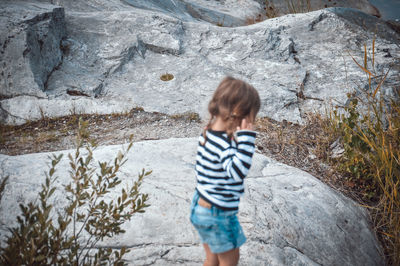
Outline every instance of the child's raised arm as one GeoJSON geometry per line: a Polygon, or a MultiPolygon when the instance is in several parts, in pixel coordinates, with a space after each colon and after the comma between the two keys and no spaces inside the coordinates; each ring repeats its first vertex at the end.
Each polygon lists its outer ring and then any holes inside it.
{"type": "MultiPolygon", "coordinates": [[[[240,182],[246,177],[250,168],[252,161],[252,157],[255,151],[255,142],[256,132],[250,130],[252,127],[251,123],[246,126],[236,133],[237,138],[237,148],[231,147],[225,150],[221,154],[221,160],[222,166],[227,173],[229,177],[234,179],[240,182]]],[[[242,124],[243,127],[243,121],[242,124]]]]}
{"type": "Polygon", "coordinates": [[[253,130],[253,126],[252,122],[247,121],[249,120],[248,118],[244,118],[243,120],[242,118],[241,125],[237,127],[237,131],[244,130],[248,130],[252,131],[253,130]]]}

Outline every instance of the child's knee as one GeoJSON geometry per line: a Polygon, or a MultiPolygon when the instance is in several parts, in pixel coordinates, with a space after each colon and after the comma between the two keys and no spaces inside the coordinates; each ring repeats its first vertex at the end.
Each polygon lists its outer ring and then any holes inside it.
{"type": "Polygon", "coordinates": [[[218,254],[219,266],[235,266],[238,264],[240,255],[239,250],[239,248],[238,248],[222,253],[218,254]]]}

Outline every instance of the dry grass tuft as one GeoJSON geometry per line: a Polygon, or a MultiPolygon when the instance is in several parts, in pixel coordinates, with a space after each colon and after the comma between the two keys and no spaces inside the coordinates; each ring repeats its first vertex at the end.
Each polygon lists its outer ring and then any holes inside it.
{"type": "Polygon", "coordinates": [[[245,23],[246,25],[250,25],[255,24],[261,22],[265,20],[265,17],[261,14],[256,15],[258,16],[250,17],[246,18],[246,22],[245,23]]]}
{"type": "Polygon", "coordinates": [[[345,174],[350,182],[356,187],[363,192],[363,199],[369,202],[363,206],[369,208],[377,234],[384,246],[388,264],[400,265],[400,92],[389,100],[384,98],[381,88],[388,75],[389,69],[382,73],[375,73],[375,40],[373,40],[371,51],[367,52],[367,48],[365,44],[363,62],[359,63],[354,57],[350,55],[356,64],[366,75],[366,89],[358,87],[358,95],[350,92],[348,103],[342,110],[334,110],[330,115],[330,126],[325,128],[327,133],[339,135],[344,151],[343,156],[334,162],[335,168],[345,174]]]}
{"type": "Polygon", "coordinates": [[[317,114],[308,114],[306,122],[302,125],[288,122],[287,121],[279,122],[269,118],[258,118],[256,124],[256,129],[259,133],[257,139],[257,149],[262,153],[279,161],[289,165],[303,170],[311,174],[330,186],[352,198],[356,199],[360,199],[360,194],[348,186],[346,178],[342,174],[337,172],[330,164],[332,153],[330,146],[334,143],[337,138],[336,134],[326,134],[324,129],[329,126],[329,120],[317,114]]]}
{"type": "Polygon", "coordinates": [[[93,138],[97,141],[99,145],[107,145],[125,143],[132,133],[135,137],[135,141],[179,137],[192,137],[197,136],[201,129],[200,119],[198,113],[187,113],[169,116],[165,114],[154,112],[145,112],[141,106],[124,113],[116,113],[105,115],[84,115],[72,114],[68,116],[56,118],[45,118],[39,121],[31,122],[18,126],[12,126],[0,125],[0,153],[10,155],[14,155],[39,152],[45,152],[69,149],[74,148],[74,141],[79,124],[80,118],[88,122],[88,126],[93,138]]]}

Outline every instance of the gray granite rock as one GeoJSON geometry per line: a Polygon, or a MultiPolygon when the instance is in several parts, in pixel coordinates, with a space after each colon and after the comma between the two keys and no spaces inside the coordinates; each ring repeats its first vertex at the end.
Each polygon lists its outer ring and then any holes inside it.
{"type": "MultiPolygon", "coordinates": [[[[302,123],[306,112],[314,111],[324,113],[329,103],[345,105],[348,91],[359,90],[366,86],[367,80],[364,73],[353,61],[350,54],[359,62],[363,61],[364,43],[370,48],[376,32],[375,68],[379,74],[391,69],[382,90],[384,95],[395,95],[394,91],[399,81],[399,36],[383,22],[358,10],[342,8],[332,8],[303,14],[289,15],[264,21],[254,25],[239,27],[219,27],[200,19],[183,19],[180,9],[172,9],[173,5],[182,1],[131,1],[131,5],[116,1],[60,1],[66,7],[67,38],[62,41],[63,60],[45,81],[45,91],[40,90],[40,84],[31,77],[35,71],[25,63],[23,72],[9,72],[13,79],[13,74],[27,76],[34,86],[8,86],[7,92],[12,93],[20,91],[19,96],[41,96],[40,101],[29,100],[30,108],[15,108],[21,98],[4,99],[0,102],[1,122],[7,124],[18,124],[41,118],[40,108],[47,106],[48,116],[69,115],[71,103],[67,107],[53,108],[58,101],[68,102],[77,99],[86,99],[74,102],[82,113],[93,113],[98,111],[93,106],[105,105],[103,113],[115,111],[113,102],[120,101],[122,109],[140,106],[146,110],[173,114],[187,112],[198,112],[202,118],[207,118],[206,105],[219,81],[226,75],[232,75],[250,82],[259,90],[262,102],[260,114],[278,120],[285,120],[302,123]],[[161,81],[160,76],[168,72],[175,77],[169,81],[161,81]],[[89,12],[82,12],[87,5],[89,12]]],[[[19,54],[23,54],[24,40],[20,40],[15,48],[19,54]]],[[[186,1],[198,5],[208,1],[186,1]]],[[[215,10],[222,13],[222,5],[215,10]]],[[[237,14],[237,18],[242,19],[244,15],[237,14]]],[[[0,60],[2,65],[8,63],[0,60]]]]}
{"type": "MultiPolygon", "coordinates": [[[[246,24],[246,20],[254,17],[264,12],[263,8],[263,4],[258,1],[252,0],[226,0],[220,1],[198,0],[121,0],[123,1],[115,0],[102,1],[92,0],[81,1],[59,0],[50,0],[54,4],[59,5],[64,7],[70,11],[88,12],[89,11],[125,11],[130,10],[134,7],[146,10],[151,10],[171,16],[184,21],[191,21],[208,22],[216,25],[233,26],[241,26],[246,24]]],[[[49,0],[39,0],[42,2],[49,2],[49,0]]]]}
{"type": "Polygon", "coordinates": [[[12,1],[8,3],[4,2],[0,2],[0,42],[1,46],[0,51],[0,96],[8,98],[23,95],[29,95],[42,98],[46,97],[44,90],[46,90],[48,78],[52,73],[62,62],[62,52],[60,48],[61,40],[66,36],[66,32],[64,16],[64,9],[53,5],[40,3],[21,3],[12,1]]]}
{"type": "Polygon", "coordinates": [[[108,114],[129,112],[136,104],[128,99],[116,97],[112,99],[101,99],[93,100],[87,97],[77,97],[70,99],[59,98],[50,100],[31,96],[19,96],[8,99],[4,99],[1,104],[2,110],[7,110],[7,114],[0,112],[0,119],[11,120],[17,124],[22,124],[28,121],[33,121],[44,118],[59,117],[67,115],[82,114],[108,114]]]}
{"type": "MultiPolygon", "coordinates": [[[[240,265],[383,265],[379,245],[370,226],[367,212],[351,200],[344,197],[307,173],[272,160],[256,153],[249,177],[245,181],[245,194],[240,205],[239,217],[248,240],[241,249],[240,265]]],[[[189,221],[189,208],[195,185],[194,167],[196,146],[196,138],[140,142],[135,143],[122,170],[123,184],[132,183],[138,173],[143,167],[154,172],[144,180],[142,191],[148,193],[151,206],[142,214],[135,215],[125,227],[126,234],[105,240],[101,245],[116,248],[126,245],[132,249],[126,257],[130,265],[200,265],[204,258],[204,254],[196,232],[189,221]]],[[[43,172],[47,170],[49,152],[16,156],[0,155],[0,176],[10,176],[0,207],[0,234],[3,241],[7,233],[5,228],[15,225],[15,218],[18,213],[17,204],[34,200],[44,179],[43,172]]],[[[67,155],[58,165],[56,186],[61,189],[63,184],[67,184],[69,177],[67,155]]],[[[121,146],[99,147],[94,154],[96,160],[109,161],[116,155],[121,146]]],[[[54,202],[59,208],[65,204],[63,192],[57,191],[54,197],[54,202]]],[[[55,154],[68,154],[74,151],[60,151],[55,154]]]]}
{"type": "Polygon", "coordinates": [[[378,9],[374,6],[367,0],[342,0],[338,1],[332,0],[291,0],[287,1],[273,0],[268,0],[268,8],[274,8],[270,12],[274,11],[275,14],[279,16],[288,14],[293,13],[301,13],[318,10],[330,7],[340,7],[353,8],[358,9],[368,14],[375,16],[380,17],[380,13],[378,9]]]}

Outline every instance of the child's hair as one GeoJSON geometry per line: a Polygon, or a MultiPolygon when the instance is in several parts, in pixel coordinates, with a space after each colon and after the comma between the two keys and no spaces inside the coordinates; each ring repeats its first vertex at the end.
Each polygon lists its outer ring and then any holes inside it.
{"type": "Polygon", "coordinates": [[[227,76],[223,79],[217,88],[211,100],[208,105],[208,110],[211,116],[209,121],[204,130],[203,135],[206,141],[206,130],[210,128],[214,122],[216,117],[220,116],[227,125],[226,133],[228,134],[229,138],[233,138],[233,135],[236,129],[240,125],[243,118],[250,118],[253,123],[260,108],[260,99],[256,89],[244,81],[227,76]]]}

